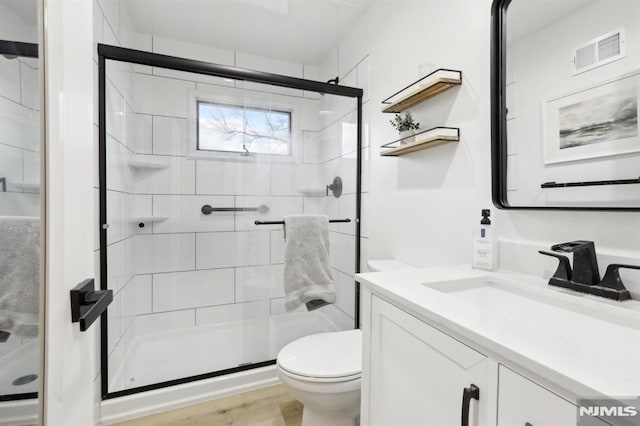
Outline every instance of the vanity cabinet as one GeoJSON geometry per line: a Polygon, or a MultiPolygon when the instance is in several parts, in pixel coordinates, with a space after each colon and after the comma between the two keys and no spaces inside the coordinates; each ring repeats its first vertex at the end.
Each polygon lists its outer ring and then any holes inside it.
{"type": "Polygon", "coordinates": [[[484,404],[492,399],[485,397],[490,364],[486,356],[374,295],[371,299],[371,321],[368,366],[364,368],[368,380],[362,383],[367,389],[362,391],[367,397],[368,413],[363,414],[363,424],[384,426],[417,425],[458,425],[461,421],[463,406],[463,392],[474,384],[479,390],[479,400],[469,399],[469,426],[489,425],[486,414],[491,405],[484,404]]]}
{"type": "MultiPolygon", "coordinates": [[[[466,424],[473,426],[495,425],[500,426],[555,426],[576,425],[578,421],[578,410],[575,404],[454,338],[364,288],[363,296],[363,368],[361,425],[383,426],[453,425],[466,424]],[[469,400],[468,413],[463,413],[463,395],[473,384],[479,389],[479,398],[469,400]]],[[[607,426],[606,422],[594,417],[582,420],[593,426],[607,426]]]]}
{"type": "MultiPolygon", "coordinates": [[[[498,418],[497,426],[529,425],[534,426],[554,426],[579,424],[578,420],[577,406],[534,382],[500,364],[499,369],[498,418]]],[[[583,419],[585,425],[596,426],[607,426],[606,422],[594,417],[589,417],[588,420],[583,419]]]]}
{"type": "Polygon", "coordinates": [[[528,425],[541,426],[572,425],[577,424],[577,410],[576,406],[546,389],[505,367],[500,365],[499,373],[498,418],[498,426],[528,425]]]}

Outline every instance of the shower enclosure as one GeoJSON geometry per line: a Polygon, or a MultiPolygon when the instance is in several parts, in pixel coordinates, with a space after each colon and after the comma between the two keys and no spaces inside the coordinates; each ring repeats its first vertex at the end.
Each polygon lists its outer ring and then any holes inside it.
{"type": "Polygon", "coordinates": [[[355,88],[99,44],[99,180],[101,289],[113,289],[114,300],[101,321],[102,394],[105,399],[156,388],[272,365],[279,350],[290,341],[309,334],[354,328],[358,323],[358,289],[353,277],[359,271],[362,90],[355,88]],[[337,302],[314,311],[285,312],[283,281],[284,232],[281,222],[286,214],[321,213],[336,221],[330,224],[331,265],[338,296],[337,302]]]}
{"type": "Polygon", "coordinates": [[[35,424],[38,420],[38,400],[41,333],[39,322],[41,260],[40,255],[42,224],[41,220],[40,169],[43,142],[40,133],[41,98],[40,94],[38,8],[36,4],[21,5],[16,1],[0,2],[0,218],[2,230],[0,234],[0,365],[0,424],[35,424]]]}
{"type": "MultiPolygon", "coordinates": [[[[0,40],[0,73],[2,82],[0,89],[0,172],[0,216],[8,220],[12,218],[32,218],[38,222],[40,215],[40,135],[39,131],[40,103],[38,76],[38,44],[21,41],[0,40]]],[[[11,325],[14,315],[27,315],[20,312],[10,314],[10,302],[3,298],[0,304],[0,401],[37,398],[39,362],[39,346],[38,331],[23,333],[10,332],[2,329],[2,325],[11,325]]],[[[0,279],[3,283],[2,291],[13,285],[7,282],[15,276],[10,260],[19,261],[9,247],[16,242],[4,240],[3,234],[0,238],[0,248],[5,258],[0,264],[0,279]]],[[[38,305],[38,282],[24,283],[19,286],[32,287],[23,293],[36,299],[30,303],[38,305]]],[[[19,28],[23,31],[21,40],[38,37],[34,28],[19,28]]],[[[0,407],[0,423],[12,417],[6,407],[0,407]]],[[[39,269],[39,258],[31,259],[35,270],[39,269]]],[[[0,10],[5,13],[10,13],[3,4],[0,10]]],[[[38,321],[37,315],[28,321],[38,321]]],[[[35,417],[36,407],[34,403],[33,412],[35,417]]],[[[27,263],[20,267],[29,267],[27,263]]]]}

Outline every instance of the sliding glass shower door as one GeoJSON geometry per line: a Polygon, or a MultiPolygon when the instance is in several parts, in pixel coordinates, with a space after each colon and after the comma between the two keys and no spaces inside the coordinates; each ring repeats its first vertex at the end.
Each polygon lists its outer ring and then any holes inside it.
{"type": "Polygon", "coordinates": [[[353,328],[355,317],[355,271],[357,247],[358,165],[358,99],[222,76],[185,71],[183,66],[172,69],[160,62],[150,67],[157,55],[145,55],[141,65],[127,49],[113,49],[110,58],[124,53],[128,61],[105,59],[104,85],[100,94],[104,104],[101,149],[101,213],[104,225],[101,258],[103,288],[114,289],[114,299],[103,327],[103,395],[111,397],[148,389],[272,364],[279,350],[290,341],[309,334],[353,328]],[[330,225],[331,263],[339,302],[308,313],[305,308],[284,312],[284,235],[282,221],[285,215],[321,212],[332,219],[350,219],[350,223],[336,223],[330,225]],[[337,179],[342,183],[341,191],[326,188],[337,179]]]}

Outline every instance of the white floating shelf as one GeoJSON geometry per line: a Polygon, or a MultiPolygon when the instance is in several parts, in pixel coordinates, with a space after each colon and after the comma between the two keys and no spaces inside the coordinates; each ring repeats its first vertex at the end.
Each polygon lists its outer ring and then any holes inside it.
{"type": "Polygon", "coordinates": [[[135,217],[130,219],[130,222],[135,223],[144,223],[161,222],[165,221],[169,219],[168,217],[160,216],[143,216],[141,217],[135,217]]]}
{"type": "Polygon", "coordinates": [[[138,169],[165,169],[169,167],[169,165],[165,163],[146,159],[138,157],[139,158],[129,159],[128,164],[131,168],[138,169]]]}
{"type": "Polygon", "coordinates": [[[381,146],[381,148],[388,148],[380,153],[381,156],[399,156],[417,151],[434,147],[447,143],[458,142],[460,138],[460,133],[459,128],[445,127],[438,127],[423,131],[417,134],[400,139],[381,146]],[[406,142],[411,139],[413,141],[406,142]]]}
{"type": "Polygon", "coordinates": [[[399,113],[408,109],[451,88],[462,84],[462,72],[458,70],[444,69],[438,69],[433,72],[396,93],[383,101],[383,107],[382,112],[387,113],[399,113]]]}

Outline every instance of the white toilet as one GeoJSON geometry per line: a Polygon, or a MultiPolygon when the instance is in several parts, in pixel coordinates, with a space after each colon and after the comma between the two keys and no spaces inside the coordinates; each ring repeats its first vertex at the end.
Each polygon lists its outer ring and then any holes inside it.
{"type": "Polygon", "coordinates": [[[293,396],[304,405],[302,426],[356,426],[360,408],[360,398],[362,337],[360,329],[353,330],[315,334],[298,339],[285,346],[278,354],[277,361],[279,378],[293,396]]]}
{"type": "MultiPolygon", "coordinates": [[[[359,424],[362,359],[362,335],[360,329],[316,334],[300,338],[283,347],[277,357],[278,377],[293,396],[304,405],[302,426],[355,426],[359,424]]],[[[378,271],[392,269],[411,268],[411,266],[394,260],[373,260],[367,263],[370,271],[378,271]]]]}

